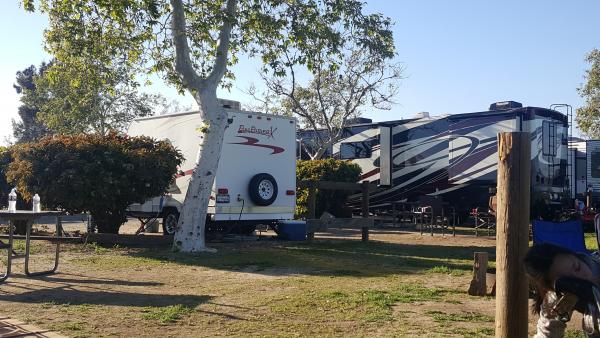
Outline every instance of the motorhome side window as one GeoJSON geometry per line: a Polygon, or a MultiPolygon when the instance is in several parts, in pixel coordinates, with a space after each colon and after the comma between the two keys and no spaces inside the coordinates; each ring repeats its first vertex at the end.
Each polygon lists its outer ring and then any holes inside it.
{"type": "Polygon", "coordinates": [[[557,124],[549,121],[543,121],[542,130],[542,149],[543,155],[550,156],[556,156],[557,142],[557,124]]]}
{"type": "Polygon", "coordinates": [[[370,142],[361,141],[363,142],[353,142],[341,143],[340,148],[340,159],[350,159],[371,158],[371,146],[370,142]]]}

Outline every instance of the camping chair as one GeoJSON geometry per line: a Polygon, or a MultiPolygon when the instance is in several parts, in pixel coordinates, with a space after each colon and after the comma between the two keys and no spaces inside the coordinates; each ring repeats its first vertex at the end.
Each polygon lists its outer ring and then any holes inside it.
{"type": "Polygon", "coordinates": [[[402,201],[391,202],[392,209],[393,221],[393,226],[402,225],[406,223],[411,224],[415,224],[416,226],[417,221],[416,206],[418,203],[402,201]]]}
{"type": "Polygon", "coordinates": [[[415,214],[420,222],[420,233],[423,234],[423,227],[429,228],[432,236],[433,236],[433,231],[436,227],[441,229],[443,236],[448,226],[448,219],[445,215],[442,198],[424,195],[419,198],[419,207],[416,208],[415,214]]]}
{"type": "Polygon", "coordinates": [[[548,243],[558,245],[578,253],[590,254],[585,245],[584,234],[582,224],[580,220],[574,220],[563,222],[553,222],[537,220],[532,221],[533,245],[537,244],[548,243]]]}
{"type": "Polygon", "coordinates": [[[599,213],[595,215],[594,220],[594,227],[596,236],[596,240],[598,247],[598,251],[595,252],[596,256],[600,255],[600,240],[599,236],[600,230],[600,213],[599,213]]]}
{"type": "Polygon", "coordinates": [[[488,203],[487,211],[479,210],[483,208],[478,207],[471,210],[471,215],[474,219],[475,223],[475,235],[478,236],[478,231],[481,229],[487,229],[488,236],[490,236],[492,230],[495,231],[496,227],[496,215],[497,201],[496,196],[490,196],[488,203]]]}

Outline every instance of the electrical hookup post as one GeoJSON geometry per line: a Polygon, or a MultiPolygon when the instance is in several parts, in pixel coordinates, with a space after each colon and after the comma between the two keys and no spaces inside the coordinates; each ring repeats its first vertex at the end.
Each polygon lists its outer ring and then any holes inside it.
{"type": "Polygon", "coordinates": [[[523,263],[523,259],[528,249],[528,240],[530,216],[531,141],[529,132],[504,132],[498,134],[498,156],[497,205],[496,273],[496,292],[495,331],[496,337],[509,338],[524,338],[528,336],[528,280],[525,274],[523,263]]]}

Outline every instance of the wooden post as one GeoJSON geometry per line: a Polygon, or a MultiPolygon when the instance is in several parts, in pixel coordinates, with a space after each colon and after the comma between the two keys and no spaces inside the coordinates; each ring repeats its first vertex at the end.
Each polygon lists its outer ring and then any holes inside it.
{"type": "Polygon", "coordinates": [[[498,133],[498,160],[497,199],[498,206],[497,213],[496,274],[496,305],[495,328],[496,337],[504,337],[524,338],[528,336],[528,285],[522,261],[528,248],[528,236],[530,216],[530,159],[531,147],[530,134],[525,132],[498,133]]]}
{"type": "MultiPolygon", "coordinates": [[[[315,182],[310,182],[308,193],[308,206],[307,219],[316,219],[316,186],[315,182]]],[[[311,242],[314,238],[314,232],[308,232],[307,235],[307,240],[311,242]]]]}
{"type": "Polygon", "coordinates": [[[486,296],[486,276],[488,264],[488,252],[475,252],[474,255],[473,278],[470,284],[468,292],[469,295],[478,296],[486,296]]]}
{"type": "Polygon", "coordinates": [[[590,188],[589,187],[586,191],[586,206],[589,210],[592,206],[592,189],[590,188]]]}
{"type": "MultiPolygon", "coordinates": [[[[362,217],[364,218],[368,218],[369,216],[369,183],[365,181],[363,181],[361,186],[362,190],[362,217]]],[[[369,237],[369,229],[367,226],[363,226],[362,229],[362,241],[364,242],[368,241],[369,237]]]]}

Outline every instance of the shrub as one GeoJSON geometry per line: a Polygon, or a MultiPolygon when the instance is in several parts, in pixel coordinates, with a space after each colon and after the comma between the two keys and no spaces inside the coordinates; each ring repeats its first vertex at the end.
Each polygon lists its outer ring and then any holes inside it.
{"type": "Polygon", "coordinates": [[[7,181],[6,173],[8,166],[12,160],[10,149],[6,147],[0,147],[0,207],[7,207],[8,201],[8,195],[12,188],[7,181]]]}
{"type": "MultiPolygon", "coordinates": [[[[0,147],[0,207],[4,208],[8,207],[8,196],[11,190],[15,186],[10,184],[6,178],[6,174],[9,165],[12,161],[12,148],[8,147],[0,147]]],[[[15,226],[14,233],[20,235],[25,235],[27,220],[16,220],[12,222],[15,226]]],[[[17,194],[17,209],[22,210],[27,210],[31,209],[32,205],[31,201],[25,201],[21,194],[17,194]]]]}
{"type": "MultiPolygon", "coordinates": [[[[346,161],[331,159],[326,159],[322,160],[301,160],[297,161],[297,180],[331,181],[346,182],[357,182],[361,173],[361,168],[356,164],[346,161]]],[[[351,193],[347,191],[317,190],[316,217],[319,217],[325,210],[337,216],[341,215],[343,207],[347,198],[351,193]]],[[[296,217],[306,217],[308,197],[308,189],[298,189],[297,196],[297,200],[296,217]]]]}
{"type": "Polygon", "coordinates": [[[112,133],[107,136],[82,134],[69,136],[64,135],[46,137],[36,142],[14,146],[12,150],[13,161],[8,167],[7,176],[8,180],[15,183],[19,192],[29,201],[36,192],[40,195],[43,206],[47,208],[60,208],[72,213],[89,212],[99,232],[118,233],[119,226],[126,221],[125,210],[131,203],[141,203],[151,197],[161,195],[172,181],[177,169],[182,160],[182,154],[167,141],[157,141],[147,137],[133,137],[123,136],[112,133]]]}

